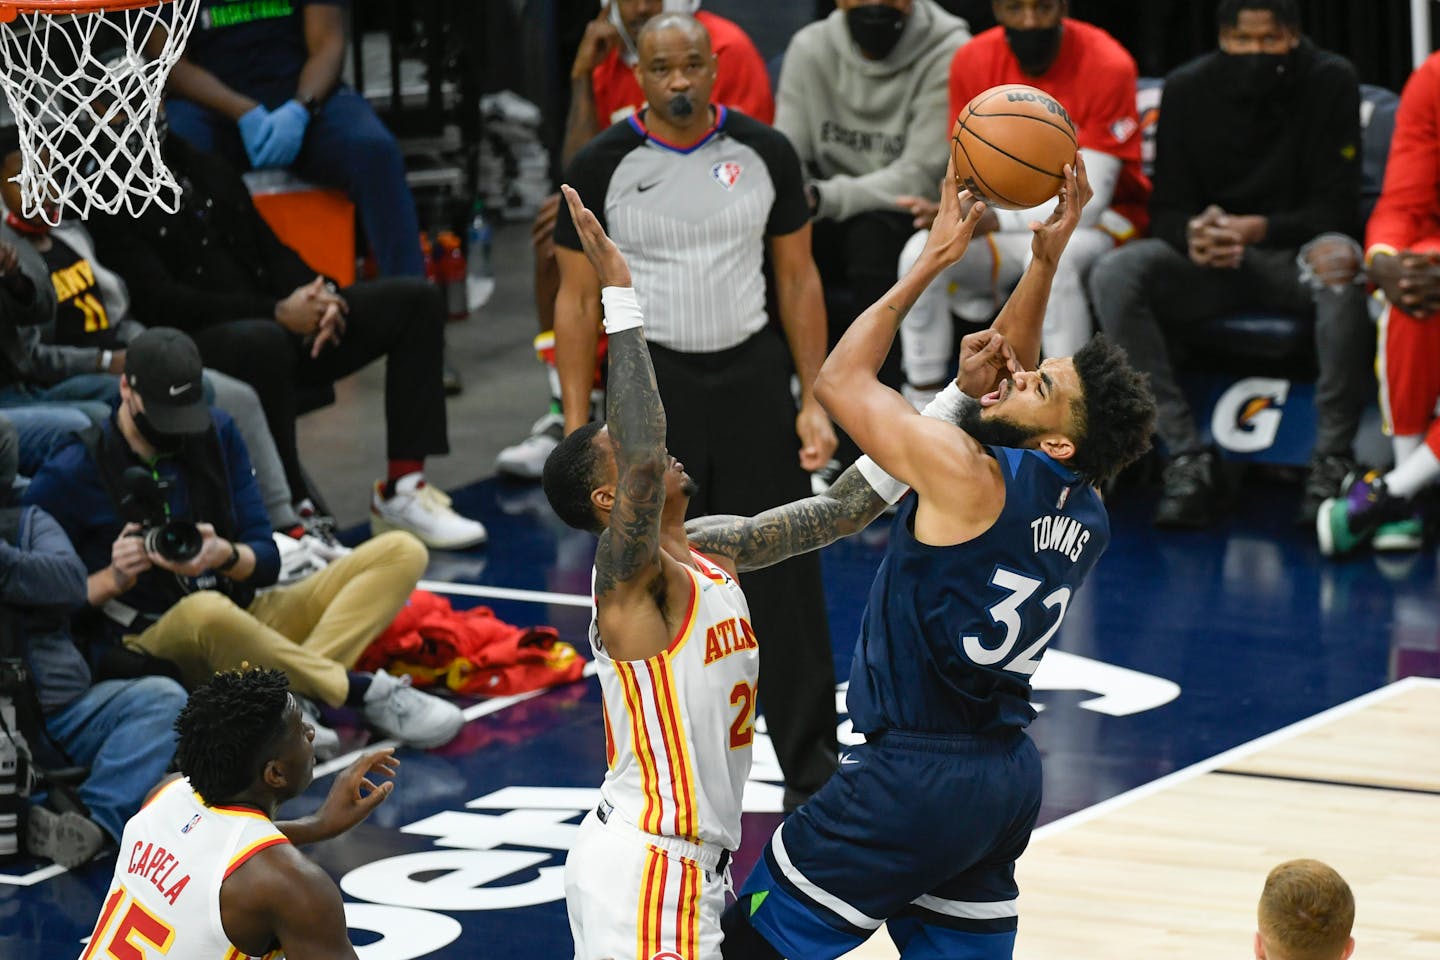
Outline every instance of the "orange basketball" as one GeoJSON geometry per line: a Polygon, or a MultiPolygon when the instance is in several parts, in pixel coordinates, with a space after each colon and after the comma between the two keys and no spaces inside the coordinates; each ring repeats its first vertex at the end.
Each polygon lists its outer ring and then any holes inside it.
{"type": "Polygon", "coordinates": [[[1036,206],[1055,196],[1063,183],[1063,165],[1074,162],[1077,150],[1076,131],[1064,106],[1045,92],[1027,85],[1009,84],[991,88],[976,96],[961,112],[952,131],[952,149],[958,183],[989,204],[1003,209],[1024,209],[1036,206]]]}

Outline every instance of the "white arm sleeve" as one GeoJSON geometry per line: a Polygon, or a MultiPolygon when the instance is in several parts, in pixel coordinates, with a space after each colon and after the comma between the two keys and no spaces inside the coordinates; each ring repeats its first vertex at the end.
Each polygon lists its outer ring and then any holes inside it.
{"type": "MultiPolygon", "coordinates": [[[[866,454],[856,460],[856,467],[877,494],[889,504],[894,504],[908,491],[909,487],[886,472],[866,454]]],[[[943,390],[938,393],[922,411],[922,415],[952,423],[958,422],[959,413],[965,406],[977,402],[962,392],[955,381],[951,381],[943,390]]]]}
{"type": "MultiPolygon", "coordinates": [[[[1120,157],[1087,148],[1081,150],[1094,196],[1081,213],[1080,227],[1090,228],[1096,226],[1100,217],[1110,206],[1123,163],[1120,157]]],[[[1010,232],[1027,231],[1031,221],[1037,220],[1044,222],[1054,211],[1059,201],[1056,197],[1036,207],[1025,210],[996,210],[1000,230],[1010,232]]]]}

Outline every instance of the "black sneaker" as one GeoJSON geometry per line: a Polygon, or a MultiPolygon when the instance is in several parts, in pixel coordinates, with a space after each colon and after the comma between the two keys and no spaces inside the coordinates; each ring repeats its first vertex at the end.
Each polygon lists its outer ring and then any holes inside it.
{"type": "Polygon", "coordinates": [[[1303,489],[1301,502],[1296,519],[1297,525],[1307,528],[1314,527],[1320,506],[1325,500],[1338,497],[1347,477],[1358,469],[1356,462],[1349,455],[1329,455],[1315,454],[1309,463],[1303,489]]]}
{"type": "Polygon", "coordinates": [[[1153,522],[1156,527],[1196,529],[1210,526],[1218,519],[1222,503],[1222,498],[1218,475],[1218,457],[1213,450],[1205,449],[1175,456],[1164,471],[1164,491],[1155,511],[1153,522]]]}

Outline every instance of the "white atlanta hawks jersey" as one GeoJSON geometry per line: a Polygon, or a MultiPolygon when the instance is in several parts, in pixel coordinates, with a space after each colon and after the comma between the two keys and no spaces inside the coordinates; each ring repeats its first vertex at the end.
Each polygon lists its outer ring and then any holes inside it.
{"type": "Polygon", "coordinates": [[[627,821],[642,831],[735,850],[740,840],[742,791],[750,770],[758,672],[758,649],[745,597],[738,584],[716,565],[692,551],[697,570],[687,567],[692,582],[687,614],[666,651],[644,660],[614,661],[605,653],[593,613],[590,634],[603,694],[608,769],[601,794],[627,821]]]}
{"type": "Polygon", "coordinates": [[[222,881],[262,849],[288,841],[269,819],[252,807],[206,806],[184,777],[168,783],[125,826],[113,880],[93,934],[80,960],[115,956],[144,955],[147,948],[169,956],[213,960],[244,960],[249,956],[231,945],[221,923],[219,894],[222,881]],[[110,944],[129,945],[123,952],[110,949],[110,944]],[[133,947],[145,944],[136,955],[133,947]]]}

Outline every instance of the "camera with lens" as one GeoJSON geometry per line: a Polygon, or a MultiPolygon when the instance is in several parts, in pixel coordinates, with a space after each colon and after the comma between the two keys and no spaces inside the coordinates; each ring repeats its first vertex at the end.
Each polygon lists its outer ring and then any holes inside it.
{"type": "Polygon", "coordinates": [[[142,537],[146,551],[155,554],[172,563],[185,563],[197,557],[203,546],[202,534],[194,522],[169,518],[165,495],[168,485],[142,467],[134,466],[126,469],[121,478],[122,495],[120,506],[124,521],[138,524],[142,529],[134,535],[142,537]]]}

